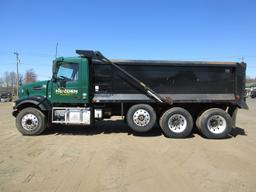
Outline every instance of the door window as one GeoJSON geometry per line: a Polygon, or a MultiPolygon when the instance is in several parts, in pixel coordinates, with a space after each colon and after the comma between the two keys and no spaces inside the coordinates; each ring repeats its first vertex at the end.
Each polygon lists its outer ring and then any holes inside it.
{"type": "Polygon", "coordinates": [[[57,73],[57,77],[61,79],[65,79],[69,81],[74,81],[78,80],[78,68],[79,68],[77,63],[64,63],[60,65],[57,73]]]}

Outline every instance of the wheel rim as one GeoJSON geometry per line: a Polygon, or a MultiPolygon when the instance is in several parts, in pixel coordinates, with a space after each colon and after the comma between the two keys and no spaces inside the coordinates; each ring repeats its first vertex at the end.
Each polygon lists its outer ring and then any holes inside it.
{"type": "Polygon", "coordinates": [[[215,134],[219,134],[225,131],[225,130],[227,126],[227,124],[226,119],[219,115],[214,115],[210,117],[207,122],[207,127],[209,131],[215,134]]]}
{"type": "Polygon", "coordinates": [[[169,118],[168,122],[168,126],[170,130],[176,133],[180,133],[184,131],[186,129],[187,125],[187,121],[185,117],[183,115],[179,114],[174,114],[169,118]]]}
{"type": "Polygon", "coordinates": [[[149,112],[143,109],[139,109],[136,111],[135,112],[133,116],[133,122],[137,125],[142,127],[148,125],[148,124],[150,121],[150,114],[148,113],[149,112]]]}
{"type": "Polygon", "coordinates": [[[21,123],[23,128],[28,131],[31,131],[37,128],[38,124],[38,118],[33,114],[30,113],[25,115],[22,118],[21,123]]]}

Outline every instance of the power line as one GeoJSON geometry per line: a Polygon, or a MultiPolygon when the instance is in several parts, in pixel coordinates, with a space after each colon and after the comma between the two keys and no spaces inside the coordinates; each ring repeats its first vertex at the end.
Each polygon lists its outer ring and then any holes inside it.
{"type": "MultiPolygon", "coordinates": [[[[34,64],[30,63],[18,63],[21,65],[31,66],[35,66],[36,64],[36,66],[45,67],[51,67],[51,64],[47,65],[49,64],[42,64],[44,63],[38,64],[32,63],[34,64]]],[[[0,65],[4,65],[2,66],[7,65],[15,65],[15,63],[2,63],[4,64],[0,64],[0,65]]]]}
{"type": "MultiPolygon", "coordinates": [[[[241,59],[242,55],[243,55],[244,58],[256,58],[256,55],[244,55],[243,54],[239,55],[235,55],[219,56],[208,57],[192,58],[180,58],[183,59],[194,59],[198,60],[203,59],[219,59],[230,58],[234,58],[241,59]]],[[[24,54],[29,55],[31,55],[41,57],[54,57],[54,56],[56,57],[58,53],[58,41],[56,44],[55,51],[55,55],[51,54],[52,53],[40,52],[21,52],[24,56],[24,54]]],[[[10,51],[0,50],[0,54],[11,54],[14,52],[10,51]]]]}
{"type": "MultiPolygon", "coordinates": [[[[50,58],[54,57],[54,55],[49,53],[41,52],[28,52],[24,51],[26,52],[19,52],[23,54],[23,55],[27,55],[39,57],[48,57],[46,58],[52,57],[50,58]]],[[[14,53],[10,51],[1,51],[0,49],[0,54],[3,55],[7,55],[11,54],[10,55],[14,53]]]]}

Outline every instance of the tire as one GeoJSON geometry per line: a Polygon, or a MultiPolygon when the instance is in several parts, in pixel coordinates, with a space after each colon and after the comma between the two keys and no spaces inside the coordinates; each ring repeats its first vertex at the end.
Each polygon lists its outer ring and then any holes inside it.
{"type": "Polygon", "coordinates": [[[196,127],[200,132],[200,125],[199,124],[200,118],[204,111],[201,111],[201,112],[197,114],[196,123],[195,121],[196,127]]]}
{"type": "Polygon", "coordinates": [[[46,119],[44,114],[39,110],[35,108],[29,107],[31,108],[26,108],[20,111],[17,116],[16,119],[16,126],[19,131],[24,135],[30,135],[30,136],[34,135],[38,135],[42,133],[45,130],[46,126],[46,119]]]}
{"type": "Polygon", "coordinates": [[[199,118],[198,123],[199,129],[204,136],[210,139],[220,139],[228,137],[232,129],[233,121],[229,114],[225,111],[221,109],[217,108],[213,108],[206,110],[199,118]]]}
{"type": "Polygon", "coordinates": [[[126,115],[126,121],[129,127],[133,130],[137,132],[146,132],[152,129],[154,126],[156,122],[156,114],[154,110],[150,105],[144,104],[136,104],[138,105],[133,105],[128,111],[126,115]]]}
{"type": "Polygon", "coordinates": [[[193,119],[190,113],[186,110],[182,108],[178,107],[173,107],[165,112],[161,117],[159,123],[161,128],[163,132],[166,137],[175,138],[184,138],[189,136],[190,135],[193,128],[193,119]],[[178,125],[173,125],[176,124],[178,125]]]}

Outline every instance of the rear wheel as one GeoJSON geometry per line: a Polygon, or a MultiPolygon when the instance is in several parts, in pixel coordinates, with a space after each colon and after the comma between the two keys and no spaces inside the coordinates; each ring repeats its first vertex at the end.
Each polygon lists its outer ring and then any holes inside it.
{"type": "Polygon", "coordinates": [[[198,121],[198,127],[202,134],[206,137],[212,139],[217,139],[226,138],[230,133],[232,129],[232,119],[229,114],[225,111],[221,109],[217,108],[207,109],[199,118],[198,121]]]}
{"type": "Polygon", "coordinates": [[[126,118],[127,123],[132,130],[139,132],[144,132],[148,131],[154,127],[156,120],[156,114],[154,110],[150,105],[144,104],[137,104],[139,105],[134,105],[129,109],[127,113],[126,118]]]}
{"type": "Polygon", "coordinates": [[[160,119],[160,126],[165,135],[165,136],[175,138],[184,138],[188,136],[191,132],[193,128],[193,119],[190,113],[186,110],[182,108],[178,107],[175,107],[168,110],[164,113],[160,119]]]}
{"type": "Polygon", "coordinates": [[[45,130],[46,126],[45,116],[42,112],[35,108],[25,108],[19,112],[16,118],[16,125],[18,130],[24,135],[38,135],[42,133],[45,130]]]}

